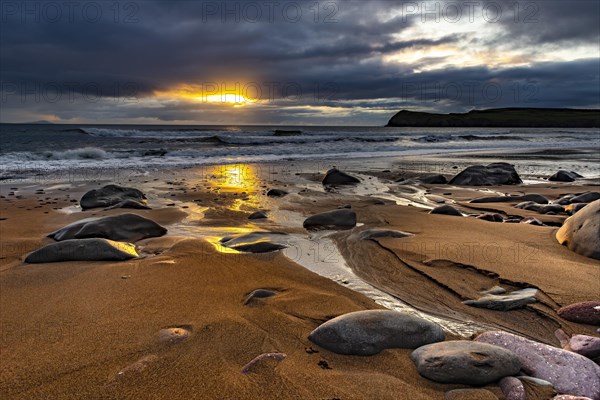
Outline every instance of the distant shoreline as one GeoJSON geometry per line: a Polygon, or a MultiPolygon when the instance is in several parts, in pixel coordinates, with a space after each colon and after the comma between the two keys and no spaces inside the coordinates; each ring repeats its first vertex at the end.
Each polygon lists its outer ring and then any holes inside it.
{"type": "Polygon", "coordinates": [[[441,114],[403,110],[395,114],[388,122],[387,127],[477,127],[512,128],[596,128],[600,127],[600,109],[570,109],[536,108],[498,108],[500,109],[475,110],[465,113],[457,113],[441,114]]]}

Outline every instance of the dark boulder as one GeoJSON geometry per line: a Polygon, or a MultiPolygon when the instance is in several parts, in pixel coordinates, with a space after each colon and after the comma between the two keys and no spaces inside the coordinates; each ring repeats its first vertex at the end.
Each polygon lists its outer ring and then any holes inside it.
{"type": "Polygon", "coordinates": [[[468,167],[451,179],[449,183],[454,185],[473,186],[513,185],[522,183],[522,181],[515,169],[513,165],[506,163],[492,163],[487,166],[479,165],[468,167]]]}
{"type": "Polygon", "coordinates": [[[461,216],[462,218],[463,214],[460,211],[452,206],[448,205],[444,205],[435,208],[430,211],[430,214],[436,214],[454,216],[461,216]]]}
{"type": "Polygon", "coordinates": [[[447,184],[448,182],[447,178],[443,175],[439,174],[437,175],[433,175],[423,176],[417,179],[422,183],[427,184],[447,184]]]}
{"type": "Polygon", "coordinates": [[[27,255],[24,261],[27,263],[46,263],[68,261],[123,261],[138,257],[135,247],[132,243],[117,242],[105,239],[95,238],[89,239],[75,239],[49,244],[27,255]]]}
{"type": "Polygon", "coordinates": [[[147,203],[146,196],[138,189],[120,186],[111,184],[98,189],[91,190],[84,194],[80,201],[80,207],[84,210],[101,207],[105,208],[114,206],[120,204],[120,207],[129,208],[148,208],[147,203]]]}
{"type": "Polygon", "coordinates": [[[357,178],[347,174],[341,171],[336,168],[331,168],[326,174],[322,182],[323,185],[348,185],[360,183],[360,180],[357,178]]]}
{"type": "Polygon", "coordinates": [[[282,197],[287,195],[288,193],[287,191],[280,189],[271,189],[267,192],[267,196],[272,197],[282,197]]]}
{"type": "Polygon", "coordinates": [[[81,220],[66,226],[48,235],[48,237],[52,238],[57,241],[73,239],[94,238],[104,238],[117,241],[135,242],[145,238],[162,236],[167,233],[167,229],[153,221],[135,214],[128,213],[119,215],[100,218],[92,218],[81,220]]]}
{"type": "Polygon", "coordinates": [[[248,216],[248,219],[253,220],[260,219],[264,219],[268,218],[267,213],[263,211],[256,211],[248,216]]]}
{"type": "Polygon", "coordinates": [[[526,194],[528,195],[512,196],[496,196],[484,197],[471,200],[470,203],[476,203],[515,202],[532,202],[540,204],[548,204],[549,200],[544,196],[537,194],[526,194]]]}
{"type": "Polygon", "coordinates": [[[559,171],[547,179],[550,181],[563,182],[572,182],[580,178],[583,178],[583,176],[573,171],[559,170],[559,171]]]}
{"type": "Polygon", "coordinates": [[[355,212],[348,209],[338,209],[336,210],[330,211],[314,215],[306,219],[303,224],[304,228],[309,230],[322,229],[348,229],[354,227],[357,221],[355,212]]]}

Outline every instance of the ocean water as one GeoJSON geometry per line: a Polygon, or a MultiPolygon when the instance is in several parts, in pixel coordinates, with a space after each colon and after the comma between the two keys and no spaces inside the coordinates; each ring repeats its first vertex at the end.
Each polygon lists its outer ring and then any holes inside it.
{"type": "Polygon", "coordinates": [[[287,160],[376,157],[380,156],[429,155],[469,151],[518,149],[519,151],[542,149],[600,148],[600,131],[596,129],[574,129],[434,128],[338,127],[224,126],[68,125],[34,124],[30,125],[0,124],[0,179],[27,177],[39,171],[96,168],[158,168],[218,164],[264,162],[287,160]]]}

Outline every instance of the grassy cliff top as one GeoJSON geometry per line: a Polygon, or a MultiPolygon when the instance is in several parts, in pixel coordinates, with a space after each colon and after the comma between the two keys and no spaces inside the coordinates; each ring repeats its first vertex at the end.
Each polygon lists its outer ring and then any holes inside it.
{"type": "Polygon", "coordinates": [[[440,114],[403,110],[394,115],[389,121],[387,126],[396,127],[542,127],[589,128],[600,127],[600,110],[594,109],[565,109],[543,108],[502,108],[498,109],[475,110],[465,113],[440,114]]]}

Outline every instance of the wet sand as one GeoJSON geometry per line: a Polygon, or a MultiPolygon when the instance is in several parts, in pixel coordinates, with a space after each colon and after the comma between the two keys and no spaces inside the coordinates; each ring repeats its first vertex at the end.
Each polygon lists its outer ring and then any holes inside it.
{"type": "MultiPolygon", "coordinates": [[[[600,262],[573,253],[554,240],[555,227],[481,221],[474,216],[488,211],[535,217],[551,225],[559,225],[567,215],[543,215],[514,208],[508,203],[471,204],[467,201],[484,195],[538,193],[555,200],[565,194],[599,190],[597,180],[560,183],[536,181],[536,171],[527,176],[527,185],[475,188],[461,188],[448,185],[396,185],[394,179],[428,173],[456,174],[455,160],[384,160],[336,162],[219,166],[131,176],[117,184],[136,187],[147,193],[152,210],[79,210],[77,201],[85,191],[111,182],[63,182],[68,185],[52,189],[56,182],[2,183],[0,193],[2,252],[0,260],[0,301],[1,341],[0,398],[76,398],[377,399],[443,399],[445,391],[466,386],[438,384],[419,376],[409,356],[411,350],[393,349],[368,357],[336,355],[310,342],[307,337],[314,328],[333,317],[352,311],[395,306],[375,292],[351,290],[353,278],[424,314],[447,321],[447,338],[462,332],[466,336],[489,327],[503,329],[558,346],[554,331],[598,335],[593,327],[567,322],[556,315],[557,308],[574,302],[599,299],[600,262]],[[128,211],[150,218],[170,229],[167,236],[137,242],[141,258],[123,262],[70,262],[23,265],[22,256],[51,240],[44,236],[69,223],[92,216],[116,215],[128,211]],[[478,297],[478,292],[498,284],[510,290],[531,287],[540,289],[539,301],[520,310],[502,312],[466,306],[461,301],[478,297]],[[237,253],[218,244],[224,235],[260,230],[289,232],[288,250],[264,254],[237,253]],[[359,226],[353,230],[334,233],[309,233],[301,227],[305,216],[349,204],[357,212],[359,226]],[[361,185],[325,191],[320,183],[323,173],[334,164],[362,178],[361,185]],[[351,234],[369,228],[395,229],[415,234],[411,237],[356,241],[351,234]],[[470,216],[460,217],[427,214],[441,200],[454,205],[470,216]],[[243,375],[242,368],[257,355],[269,352],[286,353],[286,359],[263,361],[243,375]],[[278,295],[243,305],[245,296],[259,287],[276,291],[278,295]],[[161,330],[171,328],[184,333],[182,340],[161,341],[161,330]],[[264,209],[269,213],[268,221],[248,221],[249,213],[264,209]],[[283,198],[268,198],[266,190],[275,187],[291,192],[283,198]]],[[[497,385],[486,387],[502,399],[497,385]]]]}

